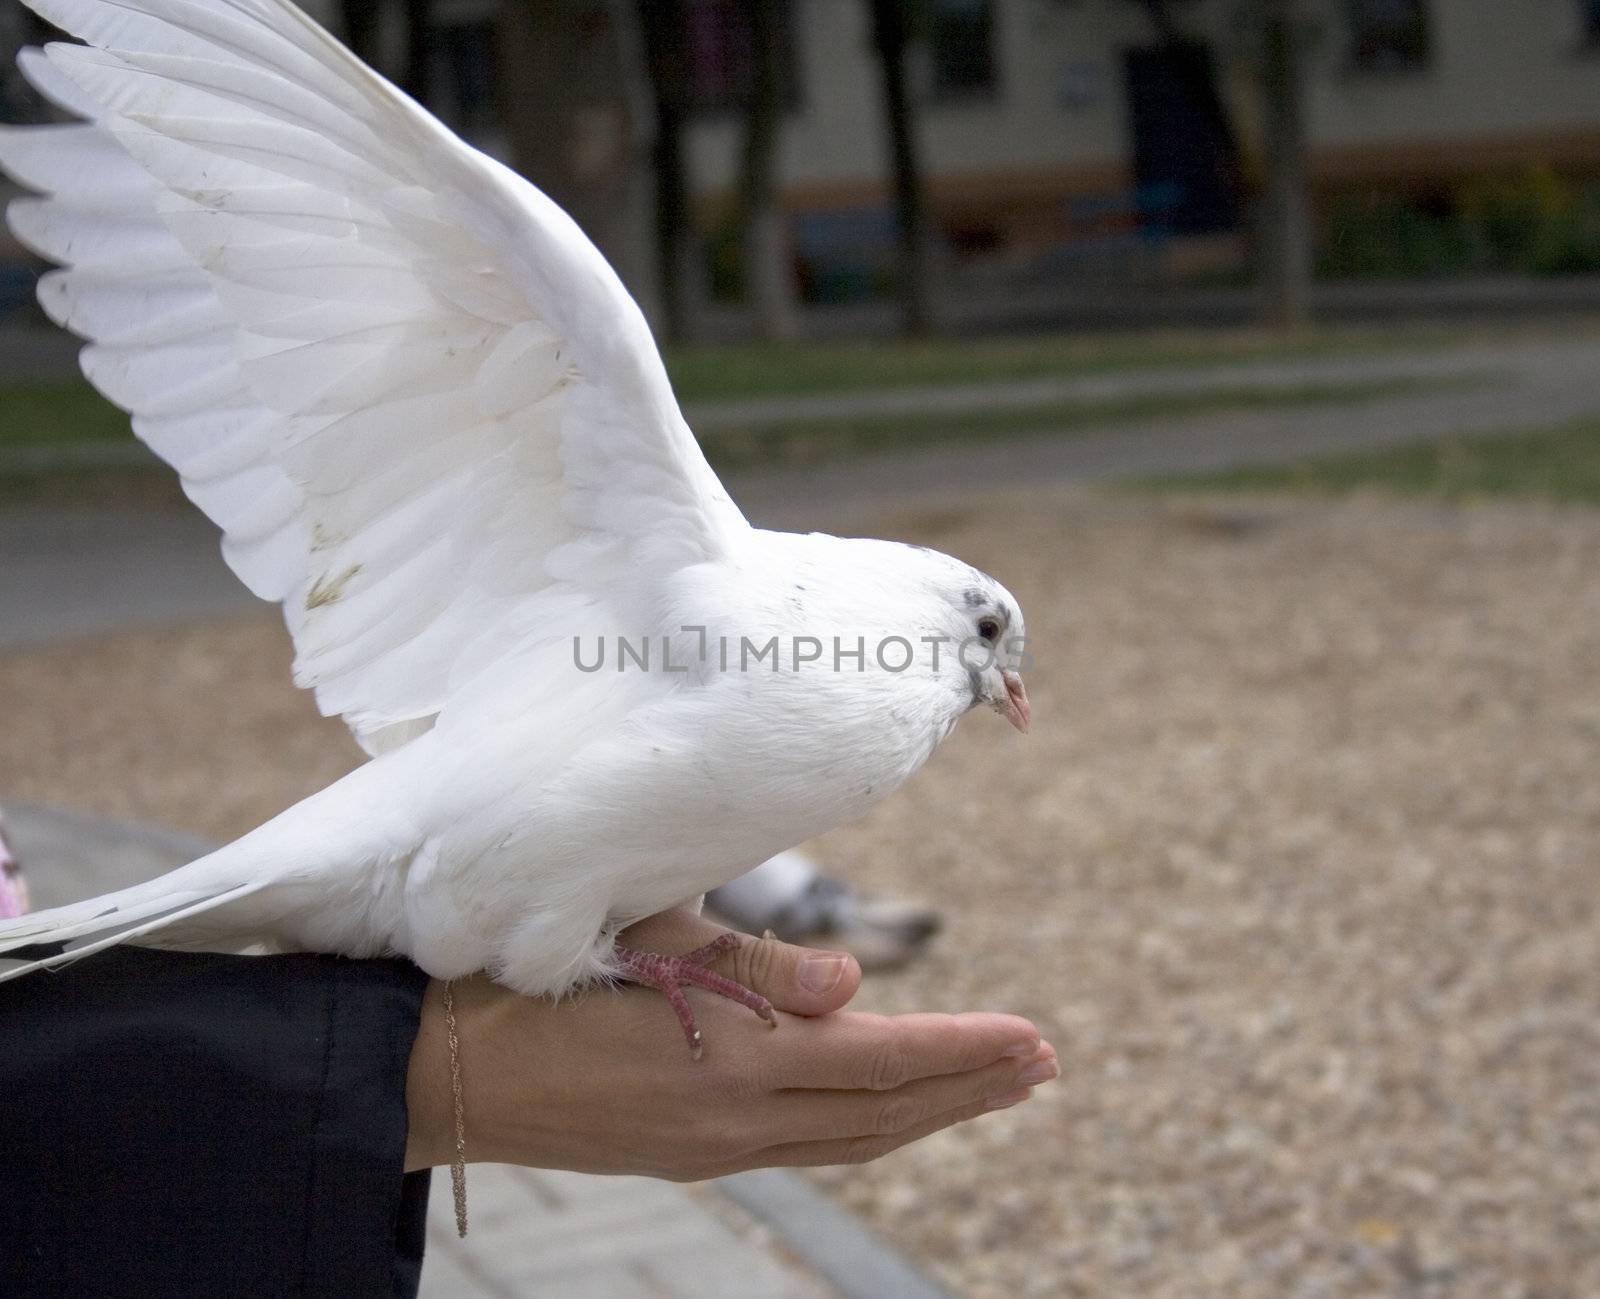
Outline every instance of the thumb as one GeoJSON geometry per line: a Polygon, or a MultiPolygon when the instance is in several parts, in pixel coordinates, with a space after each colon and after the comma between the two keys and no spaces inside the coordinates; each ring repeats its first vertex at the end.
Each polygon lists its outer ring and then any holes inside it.
{"type": "Polygon", "coordinates": [[[844,1006],[854,995],[861,983],[861,970],[855,958],[847,954],[797,946],[771,938],[746,938],[739,947],[714,960],[713,968],[767,998],[779,1010],[806,1016],[822,1015],[844,1006]]]}

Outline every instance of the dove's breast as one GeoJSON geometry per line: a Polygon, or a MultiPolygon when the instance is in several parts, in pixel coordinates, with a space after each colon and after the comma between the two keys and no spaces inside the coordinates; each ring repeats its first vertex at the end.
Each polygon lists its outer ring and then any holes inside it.
{"type": "Polygon", "coordinates": [[[584,879],[607,890],[609,917],[630,919],[654,913],[728,881],[774,854],[863,814],[915,772],[947,730],[912,682],[853,680],[847,690],[830,674],[738,673],[678,692],[633,713],[610,734],[584,747],[542,791],[527,847],[565,880],[584,879]]]}
{"type": "Polygon", "coordinates": [[[617,671],[578,677],[567,672],[554,652],[544,672],[521,675],[539,708],[498,701],[504,725],[444,727],[417,742],[422,824],[442,826],[411,864],[406,890],[406,917],[390,943],[440,978],[488,966],[510,985],[526,992],[559,992],[606,969],[610,933],[618,925],[684,902],[747,871],[774,854],[863,814],[912,775],[950,729],[957,714],[950,684],[908,673],[752,669],[687,676],[617,671]]]}

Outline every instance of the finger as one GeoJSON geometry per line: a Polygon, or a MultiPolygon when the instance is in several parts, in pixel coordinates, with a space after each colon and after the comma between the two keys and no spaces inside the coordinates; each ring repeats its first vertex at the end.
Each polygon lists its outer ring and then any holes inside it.
{"type": "Polygon", "coordinates": [[[1013,1015],[977,1011],[955,1015],[918,1013],[891,1017],[844,1011],[825,1019],[787,1021],[782,1034],[774,1034],[766,1062],[771,1090],[798,1088],[888,1091],[920,1078],[976,1070],[1004,1058],[1020,1060],[1031,1056],[1041,1045],[1038,1030],[1029,1020],[1013,1015]]]}
{"type": "Polygon", "coordinates": [[[727,932],[724,926],[719,925],[686,906],[678,906],[653,915],[631,925],[619,935],[619,943],[639,950],[654,951],[677,955],[685,953],[727,932]]]}
{"type": "Polygon", "coordinates": [[[919,1079],[889,1091],[794,1090],[775,1094],[755,1118],[760,1124],[767,1143],[809,1141],[888,1136],[915,1128],[941,1115],[973,1105],[980,1105],[1054,1079],[1060,1072],[1053,1047],[1044,1046],[1029,1059],[1004,1058],[979,1069],[919,1079]]]}
{"type": "MultiPolygon", "coordinates": [[[[948,1127],[997,1111],[984,1102],[977,1102],[932,1117],[912,1127],[893,1134],[782,1144],[767,1148],[739,1162],[739,1170],[766,1167],[809,1167],[866,1163],[948,1127]]],[[[1010,1101],[1015,1104],[1028,1099],[1025,1094],[1010,1101]]]]}
{"type": "Polygon", "coordinates": [[[861,969],[852,955],[791,945],[774,938],[745,938],[736,949],[716,958],[710,967],[766,997],[778,1009],[802,1016],[820,1016],[839,1009],[853,997],[861,982],[861,969]]]}
{"type": "MultiPolygon", "coordinates": [[[[861,982],[861,971],[855,959],[847,954],[799,947],[773,939],[759,939],[743,935],[739,948],[712,961],[709,967],[759,993],[780,1010],[811,1017],[837,1010],[853,997],[861,982]]],[[[621,937],[624,944],[646,950],[683,955],[731,931],[681,906],[653,916],[630,927],[621,937]]]]}

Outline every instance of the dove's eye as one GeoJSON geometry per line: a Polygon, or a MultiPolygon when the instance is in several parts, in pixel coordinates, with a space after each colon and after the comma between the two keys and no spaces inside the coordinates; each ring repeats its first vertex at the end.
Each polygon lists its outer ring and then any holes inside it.
{"type": "Polygon", "coordinates": [[[979,637],[986,642],[992,642],[998,639],[1001,629],[999,622],[995,618],[986,617],[979,620],[977,626],[979,637]]]}

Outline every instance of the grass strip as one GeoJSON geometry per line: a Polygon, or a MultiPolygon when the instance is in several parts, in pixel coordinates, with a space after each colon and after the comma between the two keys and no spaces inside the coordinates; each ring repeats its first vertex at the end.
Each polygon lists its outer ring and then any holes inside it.
{"type": "Polygon", "coordinates": [[[1456,391],[1498,379],[1488,376],[1385,380],[1363,383],[1307,384],[1284,388],[1242,387],[1180,393],[1161,393],[1115,399],[998,407],[992,410],[875,414],[820,420],[763,422],[748,429],[713,428],[698,435],[709,459],[717,469],[747,469],[818,463],[853,456],[911,451],[953,443],[970,444],[1023,437],[1071,434],[1139,422],[1183,418],[1231,411],[1349,403],[1442,390],[1456,391]]]}
{"type": "Polygon", "coordinates": [[[1600,419],[1592,417],[1540,430],[1494,434],[1364,452],[1274,466],[1248,466],[1199,474],[1148,476],[1124,481],[1120,486],[1142,490],[1185,491],[1264,491],[1335,495],[1375,491],[1461,502],[1498,497],[1521,497],[1594,504],[1600,503],[1600,419]]]}

